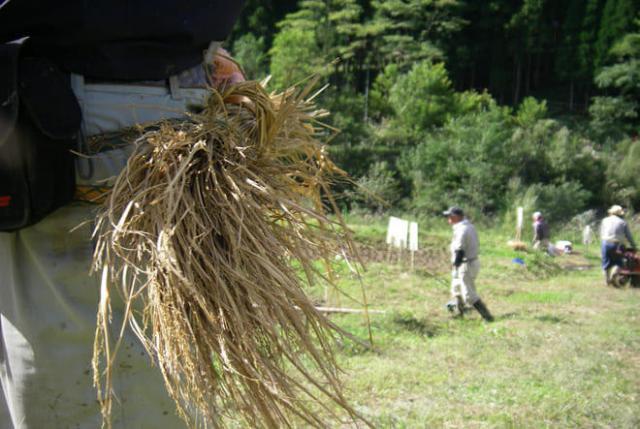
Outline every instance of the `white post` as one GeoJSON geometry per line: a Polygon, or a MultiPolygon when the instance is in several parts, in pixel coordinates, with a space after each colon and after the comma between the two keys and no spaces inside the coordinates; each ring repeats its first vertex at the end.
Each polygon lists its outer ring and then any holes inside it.
{"type": "Polygon", "coordinates": [[[517,220],[516,231],[516,235],[515,239],[518,241],[522,241],[521,236],[522,236],[523,218],[523,207],[518,207],[517,210],[517,220]]]}
{"type": "Polygon", "coordinates": [[[593,232],[590,226],[588,224],[583,230],[583,235],[582,233],[583,239],[583,243],[586,247],[585,253],[586,251],[587,255],[589,250],[589,245],[592,243],[593,239],[593,232]]]}
{"type": "Polygon", "coordinates": [[[418,249],[418,224],[415,222],[411,222],[409,225],[409,249],[411,253],[411,271],[414,272],[414,263],[415,253],[418,249]]]}

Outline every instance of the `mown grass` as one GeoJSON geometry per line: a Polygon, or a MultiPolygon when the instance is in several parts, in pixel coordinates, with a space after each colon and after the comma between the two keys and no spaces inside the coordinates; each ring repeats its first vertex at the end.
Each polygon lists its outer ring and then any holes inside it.
{"type": "MultiPolygon", "coordinates": [[[[585,249],[577,246],[580,256],[560,257],[550,261],[560,268],[547,278],[511,262],[517,254],[505,246],[507,238],[495,232],[480,230],[482,270],[478,282],[478,291],[496,318],[495,323],[485,324],[475,312],[462,319],[452,319],[443,306],[449,297],[446,260],[438,273],[426,272],[418,267],[410,274],[407,266],[379,263],[371,265],[363,275],[370,307],[386,313],[370,315],[375,350],[368,350],[349,341],[340,342],[338,358],[345,371],[347,394],[359,410],[380,428],[586,428],[597,427],[640,428],[640,289],[607,289],[602,284],[596,248],[585,254],[585,249]],[[561,266],[581,267],[582,271],[568,271],[561,266]]],[[[366,320],[359,314],[330,316],[342,327],[364,339],[368,337],[366,320]]],[[[337,272],[339,288],[360,300],[359,281],[342,264],[337,272]]],[[[359,239],[384,240],[384,229],[369,222],[366,226],[354,228],[359,239]]],[[[338,294],[332,294],[330,305],[359,308],[360,304],[338,294]]],[[[425,232],[440,245],[445,244],[449,232],[444,225],[440,230],[425,232]]],[[[321,287],[311,291],[321,299],[321,287]]]]}

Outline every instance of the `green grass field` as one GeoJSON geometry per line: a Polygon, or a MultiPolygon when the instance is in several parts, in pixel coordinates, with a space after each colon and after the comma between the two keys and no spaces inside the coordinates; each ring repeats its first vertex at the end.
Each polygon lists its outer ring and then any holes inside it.
{"type": "MultiPolygon", "coordinates": [[[[525,267],[511,263],[512,258],[524,256],[506,247],[507,235],[480,229],[482,269],[478,281],[478,291],[496,318],[494,323],[486,324],[475,311],[463,320],[451,318],[443,305],[449,298],[446,260],[435,261],[427,271],[421,262],[410,273],[406,254],[404,265],[393,262],[374,262],[368,265],[363,280],[370,308],[386,312],[370,315],[375,350],[368,350],[348,340],[339,345],[338,359],[345,372],[344,378],[348,396],[357,409],[380,428],[544,428],[640,428],[640,289],[616,289],[603,287],[596,246],[588,250],[577,245],[578,255],[551,258],[527,255],[525,267]]],[[[339,266],[337,283],[345,296],[332,291],[327,295],[321,286],[312,288],[312,294],[328,306],[362,308],[346,294],[362,301],[359,281],[344,264],[339,266]]],[[[367,322],[361,314],[335,314],[330,317],[342,327],[361,338],[368,338],[367,322]]],[[[374,224],[353,224],[359,242],[383,244],[385,228],[374,224]]],[[[435,248],[446,246],[449,232],[444,223],[436,231],[423,234],[422,245],[435,248]]]]}

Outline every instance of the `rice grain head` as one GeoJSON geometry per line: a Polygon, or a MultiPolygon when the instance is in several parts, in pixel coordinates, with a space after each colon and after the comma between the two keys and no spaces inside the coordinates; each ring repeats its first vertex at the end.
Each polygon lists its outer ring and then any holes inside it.
{"type": "Polygon", "coordinates": [[[311,86],[270,95],[257,82],[244,82],[219,93],[212,91],[204,111],[181,121],[169,121],[147,128],[135,143],[135,150],[114,186],[97,220],[94,270],[103,274],[93,361],[94,376],[105,424],[109,427],[113,392],[111,383],[114,361],[126,324],[133,328],[163,375],[167,391],[177,404],[179,414],[192,427],[226,428],[239,424],[248,427],[327,427],[329,421],[349,419],[354,425],[367,424],[349,405],[342,392],[332,348],[333,338],[341,331],[313,306],[302,285],[324,275],[312,263],[318,259],[331,260],[336,253],[355,254],[345,226],[325,215],[332,177],[342,174],[327,157],[320,138],[329,131],[319,120],[326,114],[307,100],[311,86]],[[115,289],[125,299],[125,319],[115,344],[110,343],[110,297],[115,289]],[[303,269],[305,282],[291,264],[294,260],[303,269]],[[241,104],[224,104],[231,97],[246,100],[241,104]]]}

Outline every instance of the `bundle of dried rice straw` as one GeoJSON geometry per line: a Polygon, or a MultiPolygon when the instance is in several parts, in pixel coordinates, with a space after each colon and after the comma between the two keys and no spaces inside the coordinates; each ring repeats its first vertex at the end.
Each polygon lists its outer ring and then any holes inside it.
{"type": "Polygon", "coordinates": [[[313,263],[320,257],[332,257],[350,242],[340,222],[324,216],[323,201],[330,201],[329,180],[338,170],[326,157],[317,134],[327,129],[317,119],[326,113],[313,106],[308,88],[271,96],[256,81],[235,85],[221,94],[213,91],[203,112],[183,121],[161,123],[137,139],[135,152],[114,185],[95,229],[98,239],[93,266],[103,276],[94,353],[94,377],[107,423],[111,412],[111,371],[118,345],[109,341],[111,288],[122,294],[126,303],[125,322],[132,326],[163,374],[167,390],[178,406],[178,411],[190,426],[225,427],[236,425],[272,428],[298,426],[325,427],[328,419],[349,417],[350,421],[362,421],[343,396],[331,347],[338,328],[313,307],[301,286],[319,274],[313,263]],[[304,281],[292,264],[293,260],[305,271],[304,281]],[[241,104],[224,103],[231,98],[246,100],[241,104]]]}

